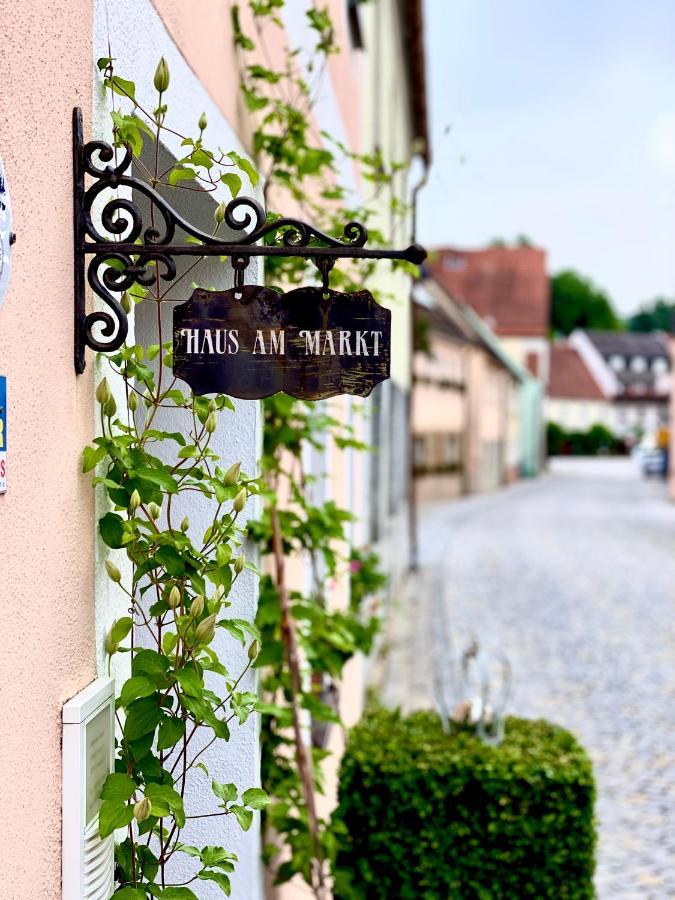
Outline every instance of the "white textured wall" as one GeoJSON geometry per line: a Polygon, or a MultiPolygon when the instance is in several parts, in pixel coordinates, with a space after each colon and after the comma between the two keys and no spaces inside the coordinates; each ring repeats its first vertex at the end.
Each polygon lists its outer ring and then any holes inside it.
{"type": "MultiPolygon", "coordinates": [[[[152,84],[155,65],[162,54],[166,56],[172,76],[167,98],[172,126],[179,132],[193,133],[199,113],[206,111],[209,122],[207,136],[213,145],[244,152],[239,139],[176,48],[149,0],[95,0],[94,59],[109,55],[109,44],[119,74],[136,81],[139,100],[152,109],[157,97],[152,84]]],[[[244,834],[235,822],[218,817],[191,824],[182,834],[186,843],[222,845],[238,854],[240,860],[232,880],[232,896],[240,900],[257,900],[262,897],[259,830],[256,823],[244,834]]],[[[243,789],[259,784],[259,748],[257,720],[255,716],[243,727],[234,726],[229,744],[219,742],[202,756],[213,778],[225,782],[234,782],[243,789]]],[[[236,401],[236,412],[223,415],[211,445],[222,456],[225,465],[240,459],[244,472],[254,474],[261,441],[260,403],[252,401],[236,401]]],[[[254,619],[257,600],[257,579],[247,572],[239,581],[233,595],[232,616],[254,619]]],[[[188,814],[214,812],[216,805],[207,776],[199,771],[193,777],[186,804],[188,814]]],[[[181,199],[191,198],[191,207],[182,207],[197,225],[208,228],[216,203],[230,197],[223,188],[222,196],[181,192],[181,199]]],[[[245,666],[245,652],[224,632],[213,643],[230,672],[237,673],[245,666]]],[[[201,264],[198,281],[206,287],[231,287],[231,269],[217,260],[201,264]]],[[[196,535],[202,534],[210,520],[211,506],[203,496],[176,510],[177,516],[187,514],[196,535]]],[[[107,134],[107,97],[100,91],[94,95],[94,120],[98,133],[107,134]]],[[[135,331],[140,342],[153,342],[154,327],[140,306],[135,331]]],[[[108,585],[100,581],[98,593],[98,618],[102,624],[110,617],[108,585]]],[[[188,426],[180,411],[166,411],[159,427],[184,431],[188,426]]],[[[222,898],[222,892],[214,885],[201,881],[197,889],[200,899],[222,898]]],[[[168,135],[164,152],[182,156],[179,138],[168,135]]],[[[166,303],[163,310],[166,333],[171,334],[171,304],[166,303]]],[[[186,299],[190,292],[188,278],[175,293],[176,299],[186,299]]],[[[252,282],[259,279],[259,269],[253,260],[247,275],[252,282]]],[[[251,675],[241,689],[253,689],[255,679],[251,675]]],[[[251,188],[245,184],[244,192],[251,193],[251,188]]]]}

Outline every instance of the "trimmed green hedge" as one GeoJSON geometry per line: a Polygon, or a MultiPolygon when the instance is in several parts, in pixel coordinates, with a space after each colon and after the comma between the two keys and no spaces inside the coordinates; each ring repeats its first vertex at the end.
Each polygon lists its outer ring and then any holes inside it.
{"type": "Polygon", "coordinates": [[[341,768],[339,803],[334,820],[339,839],[335,896],[344,900],[471,900],[518,900],[528,898],[564,900],[593,898],[595,832],[593,808],[595,792],[591,761],[571,733],[546,722],[508,718],[503,744],[493,748],[468,733],[446,734],[436,713],[418,712],[405,719],[395,712],[379,710],[367,715],[351,733],[341,768]]]}

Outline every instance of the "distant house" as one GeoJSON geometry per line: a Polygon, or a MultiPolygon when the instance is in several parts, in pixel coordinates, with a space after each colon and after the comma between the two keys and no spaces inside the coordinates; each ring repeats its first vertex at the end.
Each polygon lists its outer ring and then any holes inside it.
{"type": "Polygon", "coordinates": [[[438,248],[424,268],[453,299],[472,308],[500,339],[501,343],[511,358],[525,367],[545,384],[548,380],[549,364],[549,349],[550,291],[545,250],[531,246],[505,246],[499,245],[477,250],[466,250],[450,247],[438,248]]]}
{"type": "Polygon", "coordinates": [[[557,424],[568,431],[587,431],[593,424],[602,424],[610,428],[614,426],[614,410],[610,395],[605,392],[588,367],[584,359],[577,349],[569,341],[559,341],[551,345],[550,372],[545,408],[546,420],[557,424]]]}
{"type": "Polygon", "coordinates": [[[450,298],[434,280],[417,283],[414,291],[416,328],[419,348],[415,354],[412,415],[416,490],[419,500],[440,499],[494,488],[517,477],[524,469],[523,434],[533,434],[535,468],[539,458],[539,394],[536,383],[522,367],[510,360],[498,341],[474,311],[450,298]],[[523,391],[534,388],[536,421],[529,431],[523,425],[523,410],[533,408],[523,404],[523,391]]]}
{"type": "Polygon", "coordinates": [[[569,345],[575,349],[605,397],[610,401],[611,413],[605,422],[618,436],[632,439],[645,432],[652,432],[667,423],[671,381],[671,366],[667,335],[660,332],[647,333],[588,331],[578,329],[569,336],[569,345]]]}

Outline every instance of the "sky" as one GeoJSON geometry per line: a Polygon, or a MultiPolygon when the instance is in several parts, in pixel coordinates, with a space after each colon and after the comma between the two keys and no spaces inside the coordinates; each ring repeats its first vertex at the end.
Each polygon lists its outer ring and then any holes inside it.
{"type": "Polygon", "coordinates": [[[522,233],[547,250],[550,272],[574,267],[608,292],[620,314],[628,314],[657,295],[675,297],[675,0],[425,0],[428,88],[433,163],[427,188],[420,195],[418,240],[430,248],[450,244],[466,248],[479,247],[498,237],[510,241],[522,233]]]}

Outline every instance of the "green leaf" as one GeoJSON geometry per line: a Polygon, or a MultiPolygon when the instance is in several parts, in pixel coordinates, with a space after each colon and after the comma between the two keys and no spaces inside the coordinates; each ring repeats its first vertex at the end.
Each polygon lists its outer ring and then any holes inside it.
{"type": "Polygon", "coordinates": [[[165,545],[159,548],[155,554],[155,558],[166,570],[169,575],[179,577],[185,575],[185,562],[173,546],[165,545]]]}
{"type": "Polygon", "coordinates": [[[127,96],[135,100],[135,85],[132,81],[121,78],[120,76],[114,75],[108,82],[108,86],[116,93],[122,96],[127,96]]]}
{"type": "Polygon", "coordinates": [[[213,159],[207,152],[200,148],[196,148],[190,155],[189,160],[192,164],[209,169],[213,166],[213,159]]]}
{"type": "Polygon", "coordinates": [[[174,673],[177,681],[185,693],[194,697],[200,697],[204,687],[203,681],[199,674],[193,669],[189,668],[185,668],[174,673]]]}
{"type": "Polygon", "coordinates": [[[238,860],[237,855],[219,846],[209,846],[204,847],[199,854],[201,861],[205,867],[225,866],[228,871],[232,871],[234,862],[238,860]]]}
{"type": "Polygon", "coordinates": [[[231,893],[231,885],[229,877],[222,872],[203,871],[198,873],[198,878],[202,880],[215,882],[228,897],[231,893]]]}
{"type": "Polygon", "coordinates": [[[128,709],[126,720],[124,724],[124,734],[127,740],[135,740],[153,731],[159,723],[162,717],[162,713],[155,697],[149,697],[135,701],[128,709]]]}
{"type": "Polygon", "coordinates": [[[156,651],[149,649],[143,649],[136,652],[132,661],[132,675],[145,675],[152,680],[158,685],[165,681],[166,673],[170,666],[169,660],[156,651]]]}
{"type": "Polygon", "coordinates": [[[127,637],[133,626],[133,620],[129,617],[122,617],[116,621],[111,630],[111,638],[115,643],[119,643],[127,637]]]}
{"type": "Polygon", "coordinates": [[[112,773],[107,776],[101,792],[101,798],[104,800],[115,800],[125,802],[132,796],[137,787],[134,781],[127,775],[120,773],[112,773]]]}
{"type": "Polygon", "coordinates": [[[121,888],[114,893],[113,898],[117,898],[117,900],[147,900],[147,895],[144,889],[134,888],[130,886],[126,886],[121,888]]]}
{"type": "Polygon", "coordinates": [[[117,800],[106,800],[102,803],[99,815],[99,832],[101,837],[104,838],[113,833],[116,829],[125,827],[130,823],[133,818],[133,806],[117,800]]]}
{"type": "Polygon", "coordinates": [[[164,490],[170,493],[176,493],[178,488],[176,480],[170,475],[168,471],[164,471],[147,467],[141,467],[137,473],[138,477],[144,480],[149,481],[160,486],[164,490]]]}
{"type": "Polygon", "coordinates": [[[182,887],[170,887],[160,890],[158,890],[153,894],[161,900],[200,900],[189,888],[181,886],[182,887]]]}
{"type": "Polygon", "coordinates": [[[247,806],[257,810],[263,809],[270,803],[270,799],[265,791],[259,788],[250,788],[243,793],[242,797],[243,803],[247,806]]]}
{"type": "Polygon", "coordinates": [[[234,173],[225,173],[221,175],[221,180],[228,188],[233,198],[237,198],[242,186],[242,181],[241,177],[234,173]]]}
{"type": "Polygon", "coordinates": [[[168,175],[168,183],[172,186],[184,180],[195,179],[196,177],[196,173],[194,169],[182,166],[175,166],[168,175]]]}
{"type": "Polygon", "coordinates": [[[242,156],[235,151],[230,151],[227,155],[235,164],[239,169],[245,173],[248,177],[252,186],[255,187],[259,181],[259,174],[252,163],[248,158],[242,156]]]}
{"type": "Polygon", "coordinates": [[[140,698],[147,697],[154,693],[156,689],[156,685],[145,676],[134,676],[127,680],[124,684],[120,693],[118,704],[125,707],[140,698]]]}
{"type": "Polygon", "coordinates": [[[199,897],[190,890],[190,888],[182,887],[171,887],[165,888],[151,887],[152,897],[158,897],[162,900],[199,900],[199,897]]]}
{"type": "Polygon", "coordinates": [[[151,800],[153,808],[153,814],[161,816],[166,815],[170,810],[179,828],[182,828],[185,824],[185,815],[183,801],[179,793],[169,785],[155,783],[151,783],[146,786],[145,796],[151,800]]]}
{"type": "Polygon", "coordinates": [[[114,549],[119,549],[123,547],[123,520],[119,515],[109,512],[100,519],[99,524],[99,530],[102,539],[106,545],[114,549]]]}
{"type": "Polygon", "coordinates": [[[236,785],[232,783],[223,784],[213,780],[212,783],[212,789],[214,794],[225,802],[231,802],[236,800],[238,796],[238,791],[236,785]]]}
{"type": "Polygon", "coordinates": [[[86,447],[83,452],[82,459],[82,471],[85,473],[90,471],[96,467],[101,460],[105,457],[107,452],[105,447],[96,446],[98,447],[86,447]]]}
{"type": "Polygon", "coordinates": [[[174,746],[185,735],[185,720],[173,717],[165,717],[161,722],[158,733],[157,750],[167,749],[174,746]]]}
{"type": "Polygon", "coordinates": [[[251,826],[253,819],[253,812],[245,807],[236,805],[230,807],[229,812],[233,813],[237,819],[242,830],[247,831],[251,826]]]}

